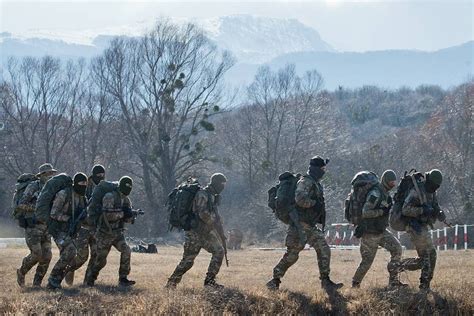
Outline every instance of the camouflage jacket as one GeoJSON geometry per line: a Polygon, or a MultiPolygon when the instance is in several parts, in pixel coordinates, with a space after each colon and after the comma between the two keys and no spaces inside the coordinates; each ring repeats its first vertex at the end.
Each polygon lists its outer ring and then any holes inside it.
{"type": "Polygon", "coordinates": [[[216,203],[216,199],[214,195],[210,193],[207,188],[198,191],[194,197],[192,209],[198,220],[197,231],[204,231],[208,232],[213,230],[214,224],[221,221],[218,211],[216,203]]]}
{"type": "Polygon", "coordinates": [[[388,226],[388,222],[389,216],[388,212],[385,212],[384,209],[390,207],[391,202],[391,198],[389,194],[383,190],[383,188],[379,185],[374,188],[368,192],[364,205],[362,209],[362,221],[361,225],[364,225],[364,231],[368,233],[382,233],[388,226]]]}
{"type": "Polygon", "coordinates": [[[82,197],[75,193],[71,188],[67,188],[62,190],[57,193],[54,199],[53,204],[51,208],[50,217],[54,220],[61,222],[68,222],[72,219],[73,221],[84,210],[86,206],[86,202],[85,197],[82,197]]]}
{"type": "Polygon", "coordinates": [[[310,176],[306,175],[298,181],[295,193],[295,200],[297,208],[300,221],[311,225],[315,225],[318,221],[320,217],[325,213],[325,205],[323,187],[320,183],[316,181],[310,176]]]}
{"type": "Polygon", "coordinates": [[[36,202],[39,195],[44,185],[44,183],[39,180],[35,180],[28,185],[23,194],[19,202],[19,207],[23,209],[25,212],[25,218],[29,218],[33,217],[36,205],[36,202]]]}
{"type": "Polygon", "coordinates": [[[419,183],[419,189],[422,196],[420,196],[415,188],[412,188],[408,194],[404,202],[402,209],[402,215],[412,218],[416,219],[423,223],[434,224],[437,219],[441,218],[444,214],[439,205],[437,200],[436,193],[427,193],[424,187],[424,183],[419,183]],[[423,215],[424,211],[423,204],[425,204],[432,207],[434,211],[434,215],[430,217],[423,215]]]}
{"type": "Polygon", "coordinates": [[[86,198],[88,202],[91,199],[92,195],[92,194],[94,190],[97,185],[94,182],[91,177],[89,177],[86,191],[86,198]]]}
{"type": "Polygon", "coordinates": [[[102,200],[102,204],[101,215],[99,219],[99,225],[101,229],[105,228],[114,230],[123,228],[125,222],[132,222],[131,210],[132,212],[132,205],[131,201],[128,196],[123,195],[117,190],[113,191],[105,194],[102,200]]]}

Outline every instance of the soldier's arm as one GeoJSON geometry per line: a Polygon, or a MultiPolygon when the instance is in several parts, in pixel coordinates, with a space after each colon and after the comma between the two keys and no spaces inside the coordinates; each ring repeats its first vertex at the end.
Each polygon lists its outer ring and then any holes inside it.
{"type": "Polygon", "coordinates": [[[409,217],[417,217],[423,214],[423,208],[421,205],[420,200],[415,190],[411,190],[404,202],[402,209],[402,215],[409,217]]]}
{"type": "Polygon", "coordinates": [[[436,194],[435,194],[433,198],[433,205],[432,205],[436,215],[436,219],[437,219],[442,222],[443,222],[446,220],[446,216],[444,212],[439,205],[436,194]]]}
{"type": "Polygon", "coordinates": [[[384,210],[376,206],[380,205],[379,204],[382,197],[380,192],[377,190],[373,190],[368,193],[368,194],[362,210],[362,218],[376,218],[384,215],[384,210]]]}
{"type": "Polygon", "coordinates": [[[199,191],[196,195],[193,202],[193,210],[194,212],[206,225],[211,226],[215,223],[216,219],[216,214],[209,209],[209,202],[207,193],[203,191],[199,191]]]}
{"type": "Polygon", "coordinates": [[[55,196],[51,210],[50,217],[55,220],[60,221],[65,221],[69,220],[70,216],[66,214],[63,214],[63,210],[66,203],[67,195],[67,194],[66,190],[61,190],[55,196]]]}
{"type": "Polygon", "coordinates": [[[134,221],[134,217],[132,211],[132,205],[131,201],[127,195],[123,200],[122,207],[123,210],[127,210],[128,213],[126,215],[125,222],[130,223],[131,223],[134,221]]]}
{"type": "Polygon", "coordinates": [[[302,178],[302,179],[298,181],[295,193],[295,201],[296,203],[299,207],[307,209],[312,207],[316,204],[316,200],[311,199],[311,195],[310,197],[312,185],[311,181],[305,178],[302,178]]]}

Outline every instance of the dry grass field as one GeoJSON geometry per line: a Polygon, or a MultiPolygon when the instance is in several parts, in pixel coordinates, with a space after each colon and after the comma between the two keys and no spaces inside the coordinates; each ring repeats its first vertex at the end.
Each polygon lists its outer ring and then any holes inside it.
{"type": "MultiPolygon", "coordinates": [[[[385,268],[389,255],[381,249],[360,290],[352,290],[349,285],[359,260],[358,251],[333,250],[332,279],[345,282],[345,287],[334,293],[327,293],[320,288],[315,254],[313,250],[303,252],[298,263],[289,271],[283,280],[280,291],[276,293],[267,292],[264,285],[271,275],[272,268],[282,255],[283,251],[265,251],[248,249],[229,253],[230,267],[223,266],[218,281],[226,286],[225,290],[217,292],[203,289],[202,283],[210,256],[203,251],[198,257],[195,266],[187,273],[175,292],[162,288],[181,256],[182,249],[177,247],[159,248],[159,254],[133,254],[131,278],[137,281],[137,285],[131,289],[117,288],[118,252],[112,251],[107,265],[102,272],[95,288],[82,288],[83,267],[76,276],[76,285],[52,292],[45,289],[19,288],[16,283],[15,270],[27,252],[27,248],[12,248],[0,249],[0,314],[133,314],[175,315],[228,314],[282,314],[286,315],[329,314],[343,315],[348,314],[376,315],[385,314],[441,314],[474,314],[474,252],[454,251],[440,252],[435,277],[432,283],[433,292],[423,295],[418,293],[418,273],[403,273],[401,279],[411,285],[408,289],[394,290],[386,288],[387,274],[385,268]]],[[[27,285],[31,284],[32,272],[27,277],[27,285]]],[[[414,255],[414,252],[406,252],[404,256],[414,255]]],[[[58,257],[55,250],[53,261],[58,257]]]]}

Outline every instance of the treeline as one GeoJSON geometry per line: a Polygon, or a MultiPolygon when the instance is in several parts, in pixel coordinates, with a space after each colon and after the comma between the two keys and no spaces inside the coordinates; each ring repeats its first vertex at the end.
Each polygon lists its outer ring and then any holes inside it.
{"type": "Polygon", "coordinates": [[[472,202],[474,182],[473,135],[474,82],[470,82],[447,91],[435,86],[421,86],[416,89],[404,88],[390,91],[371,86],[350,90],[341,87],[333,92],[324,90],[324,80],[316,70],[299,75],[291,64],[277,71],[262,66],[249,87],[235,93],[225,88],[224,75],[233,64],[232,56],[220,51],[193,24],[179,27],[162,20],[151,32],[139,38],[117,38],[102,55],[90,60],[64,62],[51,57],[11,59],[3,71],[3,80],[0,86],[0,120],[4,125],[1,134],[0,168],[1,208],[3,216],[8,217],[8,207],[16,177],[23,172],[34,172],[42,162],[51,162],[59,170],[72,174],[77,171],[89,172],[94,162],[106,165],[108,179],[115,180],[125,173],[132,176],[136,183],[132,196],[133,202],[148,211],[147,218],[139,220],[132,230],[134,234],[144,236],[164,235],[167,230],[166,196],[175,185],[189,176],[199,177],[203,185],[214,171],[224,172],[230,180],[223,197],[222,214],[227,228],[239,228],[258,239],[271,238],[283,229],[266,206],[266,191],[283,171],[305,172],[311,156],[318,154],[330,159],[329,170],[324,180],[329,222],[343,221],[342,202],[350,189],[350,180],[357,170],[368,169],[380,173],[388,167],[400,172],[413,168],[424,171],[436,167],[447,175],[441,190],[441,203],[453,222],[474,221],[472,202]]]}

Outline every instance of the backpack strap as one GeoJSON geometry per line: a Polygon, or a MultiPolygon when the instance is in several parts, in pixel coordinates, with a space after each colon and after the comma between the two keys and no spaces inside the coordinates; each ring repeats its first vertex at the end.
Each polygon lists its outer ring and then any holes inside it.
{"type": "Polygon", "coordinates": [[[426,204],[426,197],[421,191],[416,180],[414,175],[411,175],[411,178],[415,189],[417,193],[420,198],[420,201],[423,203],[421,204],[426,204]]]}

